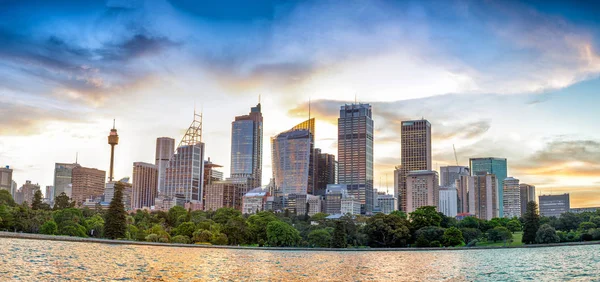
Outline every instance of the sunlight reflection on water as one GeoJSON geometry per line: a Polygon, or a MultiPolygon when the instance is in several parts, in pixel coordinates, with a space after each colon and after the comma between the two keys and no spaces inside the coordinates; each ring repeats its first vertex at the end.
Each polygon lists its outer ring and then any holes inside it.
{"type": "Polygon", "coordinates": [[[323,281],[421,281],[425,280],[436,281],[499,281],[531,280],[538,281],[579,280],[583,281],[600,279],[600,245],[550,248],[419,252],[332,252],[239,250],[116,245],[0,238],[0,281],[62,281],[66,279],[102,280],[159,281],[203,281],[207,280],[282,281],[304,280],[323,281]]]}

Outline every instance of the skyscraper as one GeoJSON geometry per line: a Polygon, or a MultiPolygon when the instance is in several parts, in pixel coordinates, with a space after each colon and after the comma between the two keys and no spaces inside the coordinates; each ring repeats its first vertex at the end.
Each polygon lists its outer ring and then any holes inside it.
{"type": "Polygon", "coordinates": [[[59,196],[61,193],[65,193],[68,197],[72,198],[72,186],[71,188],[72,180],[72,171],[75,167],[79,167],[80,165],[76,163],[72,164],[66,163],[55,163],[54,180],[54,193],[55,197],[59,196]]]}
{"type": "Polygon", "coordinates": [[[318,195],[325,195],[328,184],[336,184],[337,168],[337,163],[335,160],[335,155],[331,154],[321,153],[321,149],[315,149],[316,163],[316,187],[313,194],[318,195]]]}
{"type": "Polygon", "coordinates": [[[453,185],[448,187],[440,188],[439,193],[439,203],[438,207],[440,212],[449,217],[455,217],[457,214],[457,202],[458,204],[457,195],[457,190],[453,185]]]}
{"type": "Polygon", "coordinates": [[[309,190],[310,161],[311,151],[312,135],[310,131],[305,129],[291,129],[291,130],[281,133],[276,136],[271,138],[272,152],[272,161],[273,177],[275,181],[276,192],[277,196],[283,196],[285,200],[291,194],[307,194],[309,190]]]}
{"type": "MultiPolygon", "coordinates": [[[[209,156],[208,160],[204,160],[203,188],[204,187],[203,191],[202,202],[206,204],[206,199],[207,187],[214,182],[219,181],[223,181],[223,173],[215,169],[223,166],[216,164],[211,161],[209,156]]],[[[245,178],[241,178],[239,179],[243,179],[245,178]]]]}
{"type": "Polygon", "coordinates": [[[470,175],[469,170],[469,168],[465,166],[444,166],[440,167],[440,186],[444,187],[448,187],[454,185],[455,185],[455,181],[459,179],[461,175],[470,175]]]}
{"type": "Polygon", "coordinates": [[[359,104],[347,104],[340,107],[340,115],[338,119],[338,183],[347,185],[347,190],[349,195],[353,195],[361,204],[361,213],[366,214],[371,214],[374,206],[373,200],[374,170],[373,166],[374,124],[372,118],[372,108],[370,104],[359,104]]]}
{"type": "Polygon", "coordinates": [[[314,194],[315,190],[316,182],[316,152],[314,147],[315,143],[315,119],[309,117],[309,119],[293,127],[291,130],[308,130],[310,134],[309,142],[310,140],[309,158],[308,181],[307,194],[314,194]]]}
{"type": "Polygon", "coordinates": [[[156,165],[140,162],[135,162],[133,165],[133,176],[131,196],[132,203],[131,204],[133,210],[140,209],[147,207],[153,207],[158,193],[157,189],[158,185],[158,169],[156,165]]]}
{"type": "Polygon", "coordinates": [[[414,212],[417,209],[424,206],[435,206],[436,210],[439,204],[439,177],[437,171],[425,170],[421,170],[417,171],[410,171],[406,177],[406,213],[414,212]]]}
{"type": "Polygon", "coordinates": [[[422,119],[423,120],[403,121],[401,124],[401,168],[400,178],[398,183],[400,186],[396,188],[398,191],[399,210],[407,211],[407,196],[406,191],[407,187],[406,180],[408,174],[412,171],[427,170],[431,170],[432,166],[431,141],[431,125],[429,121],[422,119]]]}
{"type": "Polygon", "coordinates": [[[0,189],[9,191],[12,195],[12,177],[13,171],[9,166],[5,166],[7,167],[0,168],[0,189]]]}
{"type": "Polygon", "coordinates": [[[457,214],[469,213],[470,211],[469,206],[473,204],[470,200],[475,198],[472,198],[474,191],[474,177],[467,175],[460,175],[459,178],[455,181],[455,185],[457,189],[457,214]]]}
{"type": "Polygon", "coordinates": [[[479,172],[474,178],[474,187],[473,192],[469,191],[469,197],[473,196],[473,202],[470,206],[470,213],[475,215],[478,219],[490,220],[495,217],[499,217],[499,207],[498,190],[497,186],[498,182],[495,175],[484,172],[479,172]]]}
{"type": "Polygon", "coordinates": [[[82,205],[86,199],[92,199],[101,197],[104,193],[105,187],[106,172],[98,169],[88,168],[79,166],[72,169],[72,196],[71,198],[75,201],[77,205],[82,205]]]}
{"type": "Polygon", "coordinates": [[[261,104],[259,103],[256,107],[252,107],[248,115],[237,116],[232,123],[231,152],[231,163],[230,178],[252,178],[252,187],[256,188],[262,186],[262,170],[263,138],[263,119],[261,111],[261,104]]]}
{"type": "Polygon", "coordinates": [[[517,217],[521,216],[520,188],[519,184],[519,180],[512,177],[507,177],[509,178],[504,179],[503,184],[504,182],[503,189],[503,197],[504,197],[502,205],[503,205],[504,217],[508,218],[517,217]]]}
{"type": "Polygon", "coordinates": [[[531,201],[536,201],[535,192],[535,186],[523,183],[522,183],[518,186],[520,186],[520,192],[521,212],[521,217],[525,214],[527,206],[527,203],[531,201]]]}
{"type": "Polygon", "coordinates": [[[494,174],[498,182],[496,185],[497,191],[498,200],[500,204],[499,207],[499,216],[502,217],[504,213],[503,204],[503,180],[507,178],[508,173],[507,166],[507,159],[503,158],[490,158],[471,158],[470,163],[471,175],[475,176],[479,173],[487,173],[494,174]]]}
{"type": "Polygon", "coordinates": [[[201,203],[203,192],[203,178],[205,149],[204,145],[201,141],[202,137],[202,116],[198,114],[194,113],[194,119],[177,148],[175,153],[170,159],[166,170],[165,189],[161,193],[170,198],[177,200],[177,205],[183,206],[187,202],[197,201],[201,203]]]}
{"type": "Polygon", "coordinates": [[[22,204],[26,201],[30,207],[32,204],[35,192],[41,189],[39,184],[33,184],[31,181],[27,180],[25,184],[20,188],[19,189],[18,193],[21,194],[16,197],[15,196],[15,200],[18,204],[22,204]]]}
{"type": "Polygon", "coordinates": [[[175,148],[175,140],[171,138],[167,137],[161,137],[156,139],[156,143],[155,164],[157,168],[158,174],[158,191],[159,193],[164,190],[166,174],[166,169],[172,156],[173,156],[175,148]]]}

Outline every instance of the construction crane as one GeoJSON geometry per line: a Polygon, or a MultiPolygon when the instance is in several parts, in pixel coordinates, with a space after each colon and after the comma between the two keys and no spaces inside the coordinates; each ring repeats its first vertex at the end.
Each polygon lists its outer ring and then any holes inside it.
{"type": "Polygon", "coordinates": [[[459,166],[457,156],[456,150],[454,145],[453,143],[454,157],[455,155],[456,166],[459,166]]]}

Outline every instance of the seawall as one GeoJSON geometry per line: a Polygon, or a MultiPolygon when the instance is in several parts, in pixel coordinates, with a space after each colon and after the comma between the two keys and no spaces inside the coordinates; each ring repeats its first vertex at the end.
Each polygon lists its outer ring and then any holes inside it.
{"type": "Polygon", "coordinates": [[[279,247],[256,247],[234,246],[224,246],[206,245],[184,244],[162,243],[145,242],[121,240],[115,240],[91,238],[87,238],[64,236],[59,236],[36,234],[6,232],[0,231],[0,238],[24,239],[37,240],[56,241],[105,244],[122,245],[156,246],[163,247],[173,247],[219,249],[246,250],[271,251],[327,251],[344,252],[385,251],[408,251],[412,252],[417,251],[455,251],[476,250],[499,249],[536,248],[558,247],[571,246],[594,245],[600,245],[600,241],[564,243],[546,244],[532,245],[526,245],[514,247],[466,247],[444,248],[348,248],[344,249],[322,248],[279,247]]]}

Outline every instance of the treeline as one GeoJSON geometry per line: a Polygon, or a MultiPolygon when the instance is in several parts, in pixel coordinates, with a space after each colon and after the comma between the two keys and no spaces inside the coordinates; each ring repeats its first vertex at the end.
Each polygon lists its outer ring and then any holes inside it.
{"type": "Polygon", "coordinates": [[[522,218],[496,218],[488,221],[469,217],[459,221],[437,212],[434,207],[423,207],[408,215],[398,211],[388,215],[379,214],[369,217],[347,215],[335,220],[326,219],[327,214],[320,213],[313,216],[296,216],[286,212],[277,214],[266,211],[251,215],[242,215],[240,211],[229,208],[223,208],[216,211],[190,211],[180,207],[174,207],[167,212],[161,211],[150,212],[139,210],[131,214],[126,214],[121,201],[122,194],[117,186],[109,210],[76,208],[66,195],[57,196],[55,207],[50,207],[41,203],[41,194],[35,196],[31,207],[27,204],[17,205],[7,191],[0,191],[0,230],[32,233],[170,243],[284,247],[315,247],[330,248],[365,247],[439,247],[472,246],[494,242],[512,242],[514,232],[523,232],[523,243],[550,243],[600,239],[600,213],[566,214],[559,219],[540,217],[537,213],[537,206],[532,202],[528,207],[527,215],[522,218]]]}

